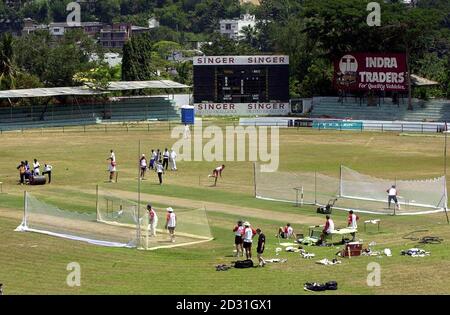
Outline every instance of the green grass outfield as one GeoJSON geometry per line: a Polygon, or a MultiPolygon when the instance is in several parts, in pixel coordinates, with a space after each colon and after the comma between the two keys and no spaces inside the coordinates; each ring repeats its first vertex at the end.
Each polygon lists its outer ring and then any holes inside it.
{"type": "MultiPolygon", "coordinates": [[[[33,233],[13,232],[20,222],[23,204],[23,190],[28,190],[43,200],[62,208],[85,212],[95,211],[95,196],[92,192],[98,184],[104,189],[120,190],[131,194],[137,190],[137,169],[138,141],[141,140],[141,152],[149,155],[150,149],[170,147],[177,139],[171,139],[168,126],[159,125],[146,128],[125,130],[122,125],[108,127],[108,131],[96,130],[42,130],[19,133],[10,132],[0,135],[0,177],[4,193],[0,195],[0,248],[1,257],[0,282],[5,284],[5,294],[312,294],[303,290],[303,283],[336,280],[340,290],[324,294],[450,294],[450,228],[443,213],[417,216],[381,216],[361,214],[359,238],[363,239],[365,245],[372,241],[377,243],[375,249],[391,248],[394,257],[358,257],[342,260],[342,265],[328,266],[317,265],[315,261],[324,258],[332,259],[341,246],[325,247],[306,247],[307,251],[315,253],[317,259],[305,260],[295,253],[282,253],[278,258],[288,258],[284,264],[269,264],[265,268],[233,269],[223,272],[215,272],[215,265],[232,262],[233,236],[231,230],[236,220],[245,219],[264,230],[267,237],[266,258],[275,258],[275,248],[279,246],[274,236],[278,226],[284,225],[289,218],[296,231],[306,234],[310,224],[324,224],[324,217],[315,213],[314,207],[306,206],[298,208],[289,204],[253,199],[253,168],[251,162],[227,162],[223,178],[216,187],[209,187],[208,175],[219,162],[178,162],[179,172],[168,172],[163,186],[158,186],[155,173],[147,173],[147,180],[142,182],[143,196],[155,196],[156,201],[144,198],[143,202],[151,202],[159,209],[172,204],[170,199],[207,205],[208,216],[215,240],[197,245],[152,251],[101,247],[33,233]],[[17,164],[22,160],[32,161],[36,156],[42,164],[47,161],[54,166],[52,185],[28,187],[18,185],[17,164]],[[425,249],[431,251],[431,256],[422,258],[400,257],[400,250],[418,246],[416,242],[402,237],[415,230],[429,230],[416,236],[432,235],[444,238],[444,242],[437,245],[421,245],[425,249]],[[107,184],[106,160],[112,147],[116,151],[119,173],[119,183],[107,184]],[[67,265],[71,262],[78,262],[81,267],[81,287],[72,288],[66,285],[67,265]],[[381,287],[369,287],[366,282],[368,274],[367,266],[371,261],[381,264],[381,287]],[[376,226],[369,226],[367,232],[363,232],[362,220],[381,218],[381,233],[376,232],[376,226]]],[[[280,171],[317,171],[338,177],[340,163],[364,173],[383,178],[428,178],[443,175],[443,137],[413,137],[391,133],[320,131],[308,129],[280,129],[280,171]]],[[[337,227],[346,225],[346,212],[334,210],[333,215],[337,227]]],[[[215,120],[218,125],[233,124],[228,120],[215,120]]]]}

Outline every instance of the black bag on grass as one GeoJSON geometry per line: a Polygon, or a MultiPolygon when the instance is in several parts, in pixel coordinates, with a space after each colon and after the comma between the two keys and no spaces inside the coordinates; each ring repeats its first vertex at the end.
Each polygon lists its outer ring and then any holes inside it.
{"type": "Polygon", "coordinates": [[[337,290],[337,287],[338,285],[336,281],[330,281],[325,284],[327,290],[337,290]]]}
{"type": "Polygon", "coordinates": [[[327,289],[326,285],[318,283],[305,283],[304,287],[306,290],[313,291],[323,291],[327,290],[327,289]]]}
{"type": "Polygon", "coordinates": [[[254,266],[253,261],[251,259],[247,259],[247,260],[236,261],[234,265],[235,268],[250,268],[254,266]]]}

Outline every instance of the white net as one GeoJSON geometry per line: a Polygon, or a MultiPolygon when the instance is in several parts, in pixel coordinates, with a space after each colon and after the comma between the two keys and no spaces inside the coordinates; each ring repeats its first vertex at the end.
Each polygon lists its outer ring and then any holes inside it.
{"type": "Polygon", "coordinates": [[[255,181],[256,197],[262,199],[287,202],[298,204],[303,203],[307,204],[324,205],[328,203],[332,203],[335,198],[334,208],[347,210],[352,209],[356,211],[383,214],[394,214],[394,204],[388,207],[387,189],[395,184],[399,193],[398,199],[400,206],[395,209],[395,214],[422,214],[443,211],[447,206],[447,200],[446,181],[444,176],[439,178],[423,180],[399,180],[395,181],[377,178],[361,174],[344,166],[341,167],[341,177],[334,177],[315,172],[277,172],[267,173],[261,172],[259,167],[255,164],[255,181]]]}
{"type": "MultiPolygon", "coordinates": [[[[136,223],[129,227],[121,226],[107,225],[97,221],[97,215],[94,208],[91,212],[82,213],[74,211],[64,210],[38,199],[29,193],[25,193],[25,208],[23,222],[16,230],[19,231],[26,231],[37,232],[45,234],[74,240],[83,241],[93,244],[106,246],[123,247],[135,247],[137,243],[136,223]]],[[[132,215],[130,213],[123,213],[124,218],[132,215]]]]}
{"type": "Polygon", "coordinates": [[[425,213],[443,209],[447,207],[447,201],[446,180],[445,176],[431,179],[417,180],[394,180],[382,179],[362,174],[345,166],[341,166],[341,186],[340,197],[365,201],[369,204],[372,203],[383,203],[386,207],[388,199],[387,190],[393,185],[395,185],[398,193],[398,201],[400,205],[399,212],[418,212],[425,213]]]}
{"type": "Polygon", "coordinates": [[[97,201],[97,212],[99,221],[106,224],[125,228],[134,229],[135,239],[140,239],[136,246],[142,249],[154,249],[179,246],[199,243],[213,239],[205,208],[195,209],[174,209],[176,217],[175,242],[172,242],[167,229],[165,227],[167,211],[165,207],[152,206],[156,213],[156,220],[150,221],[149,213],[146,209],[146,203],[142,203],[138,212],[138,202],[125,199],[120,197],[120,192],[114,190],[114,193],[99,189],[97,201]]]}
{"type": "Polygon", "coordinates": [[[259,166],[255,164],[256,197],[262,199],[295,203],[318,204],[325,204],[337,196],[338,192],[339,182],[339,178],[329,176],[315,172],[261,172],[259,166]]]}
{"type": "Polygon", "coordinates": [[[16,231],[22,231],[35,232],[68,239],[87,242],[93,244],[105,246],[138,248],[143,249],[155,249],[197,244],[208,241],[213,239],[205,208],[195,209],[175,209],[176,219],[175,237],[174,242],[165,227],[167,211],[165,207],[155,209],[159,220],[152,225],[149,219],[149,214],[144,205],[139,208],[136,201],[122,198],[116,193],[110,193],[106,191],[97,191],[96,211],[93,205],[92,211],[83,213],[70,210],[63,210],[52,204],[40,200],[35,196],[29,193],[25,193],[25,208],[23,221],[16,231]]]}
{"type": "MultiPolygon", "coordinates": [[[[190,209],[174,209],[176,220],[176,225],[174,233],[174,239],[170,236],[169,231],[166,227],[167,212],[165,208],[153,207],[156,213],[157,218],[156,222],[152,222],[148,219],[145,220],[146,224],[141,224],[140,235],[140,248],[144,249],[153,250],[163,248],[167,248],[197,244],[209,241],[213,239],[205,209],[204,208],[192,210],[190,209]]],[[[146,213],[146,217],[149,218],[148,213],[146,213]]]]}

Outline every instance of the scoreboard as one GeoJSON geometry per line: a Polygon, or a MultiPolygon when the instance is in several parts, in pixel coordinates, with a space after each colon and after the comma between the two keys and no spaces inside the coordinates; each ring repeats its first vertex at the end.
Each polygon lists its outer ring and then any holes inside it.
{"type": "Polygon", "coordinates": [[[204,56],[194,57],[194,91],[193,96],[198,114],[238,115],[255,114],[286,114],[289,108],[289,56],[280,56],[268,55],[266,56],[204,56]]]}

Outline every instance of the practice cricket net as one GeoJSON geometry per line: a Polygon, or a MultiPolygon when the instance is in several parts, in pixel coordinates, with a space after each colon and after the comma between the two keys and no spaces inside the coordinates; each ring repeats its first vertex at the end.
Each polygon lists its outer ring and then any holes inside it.
{"type": "Polygon", "coordinates": [[[256,198],[277,201],[288,202],[299,205],[304,204],[325,205],[335,199],[334,208],[379,214],[393,214],[395,209],[395,214],[423,214],[444,211],[447,206],[447,194],[445,177],[423,180],[399,180],[395,181],[377,178],[361,174],[344,166],[341,167],[340,176],[335,177],[315,172],[262,172],[256,163],[255,168],[255,192],[256,198]],[[386,190],[395,184],[399,192],[399,208],[394,209],[394,203],[388,209],[387,194],[386,190]]]}
{"type": "Polygon", "coordinates": [[[138,241],[136,246],[142,249],[154,249],[179,246],[199,243],[212,240],[213,238],[210,227],[205,208],[193,209],[174,209],[176,214],[176,228],[175,230],[176,242],[171,244],[168,232],[165,228],[166,218],[167,212],[166,207],[160,208],[153,206],[157,216],[156,224],[151,224],[146,205],[148,203],[142,202],[138,211],[138,202],[122,198],[121,193],[117,191],[109,192],[105,190],[99,189],[97,195],[97,218],[99,222],[109,225],[133,229],[138,241]]]}
{"type": "Polygon", "coordinates": [[[121,217],[127,218],[133,227],[108,225],[104,224],[97,220],[97,215],[93,206],[92,212],[84,213],[73,211],[63,210],[54,205],[45,202],[26,192],[25,196],[23,221],[16,231],[25,231],[36,232],[59,237],[86,242],[97,245],[119,247],[137,247],[137,222],[133,222],[135,213],[131,207],[124,208],[124,212],[121,217]]]}
{"type": "Polygon", "coordinates": [[[165,208],[157,211],[159,218],[156,228],[156,233],[152,233],[149,217],[144,205],[138,206],[137,202],[119,196],[115,193],[97,190],[96,207],[92,206],[92,211],[83,213],[70,210],[63,210],[54,205],[39,199],[35,196],[27,192],[25,193],[23,221],[15,231],[34,232],[104,246],[146,249],[154,249],[190,245],[208,241],[213,239],[205,209],[175,209],[177,222],[175,233],[176,241],[172,244],[165,226],[165,208]]]}
{"type": "Polygon", "coordinates": [[[314,172],[261,172],[258,163],[255,166],[255,179],[256,197],[260,199],[288,202],[299,204],[303,203],[308,204],[326,204],[330,199],[335,198],[338,192],[339,180],[340,179],[314,172]]]}
{"type": "Polygon", "coordinates": [[[363,174],[344,166],[341,166],[340,197],[345,198],[363,201],[387,204],[387,190],[395,184],[398,194],[397,198],[400,206],[400,210],[410,211],[423,213],[434,212],[447,208],[447,199],[446,178],[443,176],[437,178],[420,180],[396,180],[382,179],[363,174]]]}

